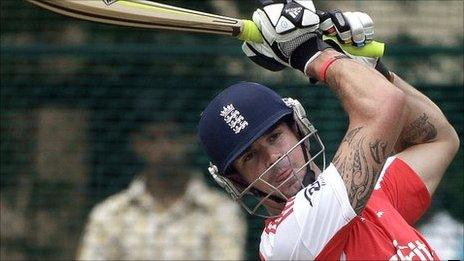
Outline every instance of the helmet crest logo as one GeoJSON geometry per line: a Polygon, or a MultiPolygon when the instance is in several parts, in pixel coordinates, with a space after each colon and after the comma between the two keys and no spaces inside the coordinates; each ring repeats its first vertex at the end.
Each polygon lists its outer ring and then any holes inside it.
{"type": "Polygon", "coordinates": [[[235,108],[233,104],[230,104],[226,106],[223,106],[223,110],[220,112],[220,116],[222,116],[224,120],[229,127],[233,130],[235,134],[238,134],[244,129],[248,126],[248,123],[238,110],[236,109],[235,108]]]}

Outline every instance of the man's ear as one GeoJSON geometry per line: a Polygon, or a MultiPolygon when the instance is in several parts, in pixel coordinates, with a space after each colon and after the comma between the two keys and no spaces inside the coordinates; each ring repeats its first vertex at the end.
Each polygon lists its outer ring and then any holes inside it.
{"type": "Polygon", "coordinates": [[[289,120],[287,123],[292,131],[293,131],[295,135],[298,139],[302,139],[303,137],[303,133],[301,133],[300,129],[299,129],[297,124],[295,120],[289,120]]]}

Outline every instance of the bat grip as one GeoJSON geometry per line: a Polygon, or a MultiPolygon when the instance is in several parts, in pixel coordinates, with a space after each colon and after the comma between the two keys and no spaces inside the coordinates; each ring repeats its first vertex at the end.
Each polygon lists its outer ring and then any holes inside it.
{"type": "Polygon", "coordinates": [[[243,25],[241,27],[240,33],[238,36],[239,39],[245,41],[257,43],[262,43],[263,39],[260,31],[254,22],[250,20],[241,20],[243,21],[243,25]]]}
{"type": "MultiPolygon", "coordinates": [[[[346,52],[353,55],[357,56],[361,56],[375,58],[379,58],[383,56],[385,51],[385,44],[381,42],[374,41],[368,42],[365,46],[361,47],[356,47],[350,44],[341,44],[335,36],[330,36],[324,35],[322,40],[327,40],[329,39],[335,42],[346,52]]],[[[243,24],[241,28],[241,31],[238,37],[240,40],[257,43],[262,43],[263,41],[261,33],[254,22],[250,20],[242,20],[243,24]]]]}
{"type": "Polygon", "coordinates": [[[385,44],[381,42],[373,41],[372,41],[368,43],[362,47],[357,47],[351,44],[341,44],[337,38],[338,37],[332,36],[323,35],[323,40],[325,41],[327,40],[331,40],[337,43],[345,52],[355,56],[361,56],[373,58],[379,58],[383,57],[385,50],[385,44]]]}

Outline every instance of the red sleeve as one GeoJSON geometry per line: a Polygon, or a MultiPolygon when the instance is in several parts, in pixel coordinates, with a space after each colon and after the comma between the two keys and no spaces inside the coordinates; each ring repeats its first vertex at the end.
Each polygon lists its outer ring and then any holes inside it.
{"type": "Polygon", "coordinates": [[[411,167],[402,160],[396,157],[387,168],[380,184],[383,191],[397,210],[410,225],[414,225],[426,211],[430,205],[431,201],[430,195],[425,185],[422,180],[411,167]]]}

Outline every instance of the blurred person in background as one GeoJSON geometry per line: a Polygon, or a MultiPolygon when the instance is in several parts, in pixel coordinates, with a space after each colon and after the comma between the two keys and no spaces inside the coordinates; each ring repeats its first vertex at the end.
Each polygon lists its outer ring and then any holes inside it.
{"type": "Polygon", "coordinates": [[[26,229],[26,221],[23,214],[12,206],[7,200],[5,196],[3,191],[0,191],[0,237],[1,244],[0,247],[0,260],[26,260],[27,254],[25,250],[21,248],[25,243],[27,227],[26,229]]]}
{"type": "Polygon", "coordinates": [[[234,260],[243,259],[246,233],[246,224],[240,208],[220,192],[208,187],[202,179],[200,174],[191,169],[189,157],[193,142],[192,135],[181,131],[182,127],[179,121],[173,120],[159,111],[145,109],[137,115],[129,135],[129,146],[138,158],[143,162],[142,167],[127,189],[110,197],[94,207],[90,215],[77,256],[81,260],[208,260],[215,259],[234,260]],[[164,121],[153,117],[165,117],[164,121]]]}

